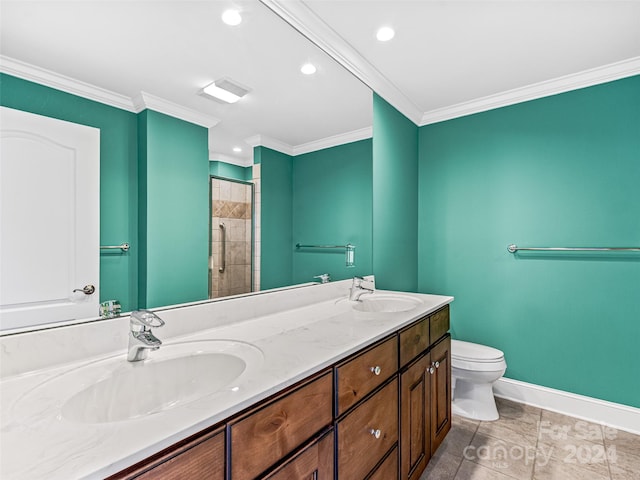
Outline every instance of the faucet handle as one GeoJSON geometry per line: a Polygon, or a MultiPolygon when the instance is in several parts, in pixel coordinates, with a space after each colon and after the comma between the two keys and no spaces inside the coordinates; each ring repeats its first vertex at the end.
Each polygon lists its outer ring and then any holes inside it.
{"type": "Polygon", "coordinates": [[[154,328],[161,327],[166,324],[163,320],[154,313],[148,310],[137,310],[132,312],[131,313],[130,320],[131,326],[154,327],[154,328]]]}
{"type": "Polygon", "coordinates": [[[320,279],[321,283],[324,284],[330,282],[331,278],[330,274],[329,273],[326,273],[312,277],[315,279],[315,278],[320,279]]]}

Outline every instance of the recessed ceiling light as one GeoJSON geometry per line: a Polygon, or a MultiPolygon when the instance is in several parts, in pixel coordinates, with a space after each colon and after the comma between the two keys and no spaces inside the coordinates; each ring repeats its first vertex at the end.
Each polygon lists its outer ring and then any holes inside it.
{"type": "Polygon", "coordinates": [[[226,78],[221,78],[203,88],[200,93],[210,96],[227,103],[235,103],[241,98],[249,92],[249,89],[240,85],[236,82],[226,78]]]}
{"type": "Polygon", "coordinates": [[[395,35],[395,31],[390,27],[384,27],[379,28],[376,34],[376,38],[380,41],[383,42],[391,40],[395,35]]]}
{"type": "Polygon", "coordinates": [[[221,18],[225,24],[232,26],[237,26],[242,22],[242,18],[239,11],[232,9],[224,11],[221,18]]]}
{"type": "Polygon", "coordinates": [[[301,72],[306,75],[310,75],[315,74],[317,70],[315,66],[314,65],[310,63],[305,63],[301,68],[301,72]]]}
{"type": "Polygon", "coordinates": [[[242,152],[242,148],[238,147],[233,147],[233,152],[238,153],[242,152]]]}

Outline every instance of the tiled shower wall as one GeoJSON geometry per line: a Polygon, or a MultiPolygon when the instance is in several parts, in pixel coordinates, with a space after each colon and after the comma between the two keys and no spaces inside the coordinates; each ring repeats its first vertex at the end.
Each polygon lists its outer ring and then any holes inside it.
{"type": "Polygon", "coordinates": [[[248,184],[212,178],[211,191],[212,211],[211,232],[210,283],[210,297],[214,298],[251,292],[252,281],[251,263],[252,247],[252,187],[248,184]],[[222,265],[222,230],[219,225],[224,223],[226,232],[226,251],[224,272],[219,272],[222,265]]]}

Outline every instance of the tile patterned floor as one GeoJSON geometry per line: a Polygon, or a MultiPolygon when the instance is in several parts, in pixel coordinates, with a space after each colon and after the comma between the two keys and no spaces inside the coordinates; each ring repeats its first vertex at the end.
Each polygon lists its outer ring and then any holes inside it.
{"type": "Polygon", "coordinates": [[[640,436],[530,406],[501,399],[496,399],[501,418],[494,422],[480,422],[454,416],[451,431],[428,465],[420,480],[640,480],[640,436]]]}

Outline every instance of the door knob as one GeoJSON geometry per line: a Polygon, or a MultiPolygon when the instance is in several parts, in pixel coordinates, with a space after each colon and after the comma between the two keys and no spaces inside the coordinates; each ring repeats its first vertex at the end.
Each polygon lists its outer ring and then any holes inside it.
{"type": "Polygon", "coordinates": [[[90,295],[94,293],[95,291],[95,286],[88,284],[89,285],[85,285],[82,289],[74,289],[73,292],[81,292],[85,294],[86,295],[90,295]]]}

